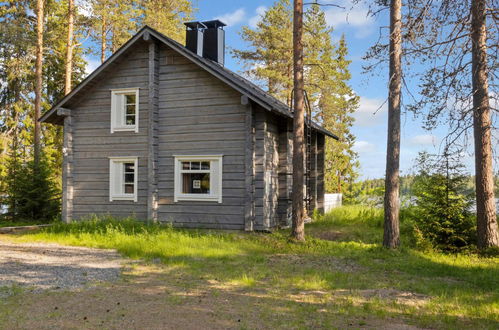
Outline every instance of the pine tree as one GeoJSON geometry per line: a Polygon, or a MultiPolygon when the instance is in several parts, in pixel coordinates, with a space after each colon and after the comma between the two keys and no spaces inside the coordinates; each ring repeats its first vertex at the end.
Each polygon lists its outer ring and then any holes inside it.
{"type": "Polygon", "coordinates": [[[185,27],[182,23],[190,19],[193,12],[192,4],[190,0],[147,0],[143,1],[129,0],[91,0],[91,7],[90,30],[92,39],[101,46],[97,52],[100,56],[101,62],[104,62],[109,53],[113,53],[120,47],[142,26],[147,25],[182,43],[185,39],[185,27]]]}
{"type": "MultiPolygon", "coordinates": [[[[22,166],[23,170],[33,169],[34,133],[35,122],[33,103],[33,92],[36,80],[35,74],[37,36],[35,32],[37,21],[32,6],[34,1],[13,1],[0,8],[0,18],[4,24],[0,24],[0,79],[2,86],[0,93],[0,132],[4,141],[9,141],[0,157],[6,160],[0,165],[1,183],[8,183],[10,167],[22,166]],[[17,149],[16,162],[6,161],[14,151],[17,149]]],[[[44,5],[45,13],[43,21],[44,25],[43,45],[42,86],[40,92],[40,113],[64,95],[66,54],[67,21],[68,5],[67,1],[45,1],[44,5]]],[[[34,180],[31,174],[23,189],[37,192],[35,197],[42,200],[55,200],[50,189],[44,189],[49,185],[54,185],[54,189],[58,190],[60,185],[62,154],[62,131],[60,127],[45,124],[40,130],[40,158],[40,176],[34,180]]],[[[83,51],[81,44],[75,41],[73,52],[72,79],[73,84],[78,83],[84,75],[85,63],[82,57],[83,51]]],[[[81,37],[81,24],[77,16],[75,22],[75,37],[81,37]]],[[[2,195],[12,198],[22,198],[19,194],[9,195],[4,192],[9,188],[2,184],[2,195]]]]}
{"type": "Polygon", "coordinates": [[[254,79],[271,94],[289,106],[291,105],[291,95],[293,79],[292,26],[292,10],[289,0],[278,0],[272,7],[268,9],[254,30],[247,26],[243,28],[240,34],[243,40],[250,44],[250,50],[233,50],[233,55],[241,61],[246,69],[245,74],[254,79]]]}
{"type": "Polygon", "coordinates": [[[304,159],[305,155],[304,136],[304,129],[305,125],[304,121],[305,111],[304,71],[303,40],[303,0],[294,0],[293,27],[293,80],[294,102],[293,106],[294,110],[293,123],[293,158],[292,162],[293,166],[292,203],[292,238],[298,241],[305,241],[304,220],[303,190],[304,180],[304,159]]]}
{"type": "Polygon", "coordinates": [[[69,94],[71,90],[72,86],[73,55],[74,35],[74,17],[75,15],[74,0],[68,0],[68,17],[67,22],[68,28],[66,46],[66,51],[65,74],[65,89],[64,93],[69,94]]]}
{"type": "Polygon", "coordinates": [[[316,105],[313,109],[314,118],[327,129],[333,132],[339,137],[339,142],[327,139],[325,148],[326,156],[325,179],[326,191],[341,193],[356,179],[358,166],[357,155],[353,149],[355,138],[350,131],[354,121],[352,115],[358,107],[359,99],[347,83],[351,77],[348,67],[350,63],[346,58],[348,52],[345,38],[343,35],[337,45],[333,45],[331,35],[333,28],[327,25],[325,14],[318,5],[313,5],[305,12],[305,24],[306,28],[305,41],[306,90],[311,104],[316,105]]]}
{"type": "Polygon", "coordinates": [[[466,142],[469,131],[473,127],[475,166],[475,176],[477,215],[478,246],[483,249],[499,246],[499,234],[493,184],[493,150],[494,144],[491,137],[494,128],[493,111],[493,100],[497,98],[497,75],[498,61],[497,42],[498,26],[493,22],[498,20],[495,10],[499,4],[497,0],[482,0],[460,1],[443,0],[438,2],[426,1],[411,1],[407,3],[408,9],[404,18],[407,22],[406,40],[408,40],[406,53],[416,65],[424,64],[424,69],[417,73],[420,78],[420,97],[412,102],[409,108],[418,114],[422,114],[425,121],[425,128],[432,129],[443,122],[449,129],[447,139],[450,148],[453,144],[466,142]],[[426,61],[430,58],[435,60],[426,61]]]}
{"type": "Polygon", "coordinates": [[[35,87],[34,91],[35,95],[35,102],[33,115],[34,131],[34,162],[36,166],[40,162],[41,144],[41,126],[38,120],[41,114],[42,100],[43,76],[43,47],[44,21],[44,0],[36,0],[36,19],[37,17],[36,32],[37,37],[36,46],[35,79],[35,87]]]}
{"type": "Polygon", "coordinates": [[[100,45],[99,50],[101,62],[106,60],[109,51],[114,52],[124,43],[130,38],[137,28],[137,18],[140,12],[136,9],[132,0],[91,0],[90,35],[93,41],[100,45]]]}
{"type": "MultiPolygon", "coordinates": [[[[357,156],[353,149],[355,138],[350,130],[354,120],[352,114],[358,106],[359,100],[347,82],[350,78],[348,67],[350,63],[346,58],[348,52],[344,36],[336,46],[331,39],[333,28],[327,25],[324,12],[319,5],[312,5],[304,13],[304,48],[305,88],[316,120],[340,137],[339,141],[326,140],[326,169],[325,174],[326,192],[344,192],[356,178],[358,165],[357,156]]],[[[244,66],[246,75],[254,79],[271,94],[291,106],[292,63],[291,42],[291,23],[292,11],[288,0],[279,0],[265,13],[255,29],[244,26],[240,35],[250,46],[249,50],[233,50],[233,54],[244,66]]]]}
{"type": "Polygon", "coordinates": [[[147,0],[138,2],[140,14],[139,25],[147,25],[175,40],[183,44],[185,43],[185,27],[183,23],[192,19],[193,10],[192,5],[190,0],[147,0]]]}
{"type": "Polygon", "coordinates": [[[384,220],[384,227],[383,246],[389,248],[396,248],[400,245],[399,222],[400,201],[399,192],[400,140],[401,93],[402,81],[402,39],[401,0],[391,0],[390,5],[390,44],[389,61],[390,65],[389,76],[388,107],[388,122],[387,145],[386,164],[385,187],[384,220]]]}

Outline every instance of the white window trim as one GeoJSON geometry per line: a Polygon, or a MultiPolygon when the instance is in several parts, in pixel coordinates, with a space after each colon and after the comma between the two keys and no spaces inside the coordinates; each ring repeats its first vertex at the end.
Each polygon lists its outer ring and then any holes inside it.
{"type": "Polygon", "coordinates": [[[138,157],[109,157],[109,199],[112,203],[112,201],[125,200],[131,200],[137,203],[138,199],[138,157]],[[112,172],[114,167],[112,166],[116,161],[121,163],[128,162],[133,162],[135,170],[134,181],[134,194],[113,194],[113,180],[114,176],[112,172]]]}
{"type": "Polygon", "coordinates": [[[138,134],[139,128],[139,87],[136,88],[116,89],[112,89],[111,92],[111,133],[123,131],[133,131],[138,134]],[[135,109],[135,125],[117,125],[117,115],[124,115],[124,113],[118,113],[117,106],[115,102],[117,95],[124,94],[129,94],[131,93],[135,93],[136,106],[135,109]]]}
{"type": "Polygon", "coordinates": [[[222,163],[223,155],[173,155],[174,159],[174,202],[183,201],[212,201],[222,203],[222,189],[223,161],[222,163]],[[181,162],[186,161],[218,161],[218,173],[213,173],[212,166],[210,168],[210,194],[186,194],[182,193],[181,162]],[[217,191],[211,189],[214,181],[211,180],[218,180],[217,191]]]}

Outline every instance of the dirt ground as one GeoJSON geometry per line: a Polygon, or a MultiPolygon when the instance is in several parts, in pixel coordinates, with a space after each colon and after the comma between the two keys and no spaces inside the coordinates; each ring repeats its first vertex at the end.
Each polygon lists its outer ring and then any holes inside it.
{"type": "MultiPolygon", "coordinates": [[[[275,299],[256,289],[232,289],[220,287],[215,283],[209,286],[203,285],[204,279],[187,279],[174,269],[161,265],[139,263],[130,266],[125,271],[121,280],[80,289],[63,291],[46,290],[42,292],[23,292],[11,297],[0,320],[4,320],[1,329],[191,329],[252,329],[297,328],[291,324],[288,328],[286,320],[289,315],[289,302],[286,298],[275,299]],[[279,306],[271,311],[266,307],[279,306]]],[[[305,322],[307,328],[417,329],[396,320],[390,322],[374,319],[349,319],[342,317],[325,322],[311,314],[305,322]]],[[[292,300],[306,302],[306,293],[301,293],[300,297],[296,297],[292,300]]],[[[317,312],[335,312],[317,306],[317,312]]]]}
{"type": "MultiPolygon", "coordinates": [[[[233,286],[213,278],[197,277],[178,266],[168,266],[157,260],[146,262],[121,258],[115,251],[63,246],[54,244],[31,243],[21,244],[0,240],[0,325],[0,329],[240,329],[351,328],[376,329],[417,329],[398,319],[387,320],[361,313],[364,317],[354,316],[335,310],[343,305],[334,305],[339,301],[351,299],[350,292],[303,291],[299,290],[284,296],[271,288],[257,285],[249,287],[233,286]]],[[[365,290],[359,293],[360,300],[375,297],[387,298],[397,303],[407,304],[406,300],[424,300],[426,297],[413,297],[408,293],[377,290],[365,290]]],[[[271,263],[283,262],[299,266],[302,261],[297,256],[275,255],[268,258],[271,263]]],[[[358,266],[330,259],[331,267],[341,269],[346,272],[360,271],[358,266]]]]}

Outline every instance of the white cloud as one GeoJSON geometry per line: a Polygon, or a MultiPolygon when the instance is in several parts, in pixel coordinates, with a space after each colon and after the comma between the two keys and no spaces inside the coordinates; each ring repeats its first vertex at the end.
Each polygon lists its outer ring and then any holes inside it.
{"type": "Polygon", "coordinates": [[[387,105],[382,99],[362,97],[360,99],[359,107],[355,113],[354,112],[355,123],[354,125],[365,127],[371,127],[376,126],[383,123],[384,118],[385,120],[387,109],[387,105]]]}
{"type": "Polygon", "coordinates": [[[367,141],[355,141],[354,148],[353,146],[354,151],[358,152],[359,153],[366,153],[375,152],[376,150],[376,145],[367,141]]]}
{"type": "Polygon", "coordinates": [[[244,8],[239,8],[233,12],[224,14],[216,17],[214,18],[220,20],[229,26],[232,26],[237,24],[243,21],[246,17],[246,13],[244,8]]]}
{"type": "Polygon", "coordinates": [[[419,146],[435,146],[437,143],[437,137],[433,135],[429,134],[424,134],[422,135],[418,135],[414,136],[409,139],[409,143],[412,145],[419,146]]]}
{"type": "Polygon", "coordinates": [[[101,63],[98,59],[94,58],[86,57],[84,59],[87,63],[87,65],[85,69],[85,72],[86,76],[87,76],[92,73],[95,69],[101,65],[101,63]]]}
{"type": "Polygon", "coordinates": [[[257,26],[257,25],[265,14],[268,8],[265,6],[258,6],[255,11],[256,15],[250,18],[248,22],[249,26],[252,28],[256,28],[257,26]]]}
{"type": "Polygon", "coordinates": [[[89,0],[76,0],[75,5],[77,9],[78,13],[86,17],[90,17],[92,14],[92,6],[89,0]]]}
{"type": "Polygon", "coordinates": [[[343,26],[351,27],[356,30],[355,37],[360,39],[366,37],[373,32],[372,25],[374,21],[373,17],[369,14],[369,10],[365,5],[357,3],[351,3],[353,2],[348,0],[338,1],[337,4],[345,8],[331,7],[325,11],[326,19],[327,23],[335,28],[343,26]]]}

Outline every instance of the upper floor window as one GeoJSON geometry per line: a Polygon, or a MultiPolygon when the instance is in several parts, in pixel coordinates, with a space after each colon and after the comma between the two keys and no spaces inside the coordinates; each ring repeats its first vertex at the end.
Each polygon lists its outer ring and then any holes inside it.
{"type": "Polygon", "coordinates": [[[174,198],[175,202],[180,200],[199,201],[213,201],[222,202],[222,156],[217,155],[211,156],[175,156],[175,175],[174,198]]]}
{"type": "Polygon", "coordinates": [[[139,110],[139,88],[133,88],[131,89],[126,89],[112,90],[111,109],[111,133],[118,131],[133,131],[138,132],[139,110]]]}

